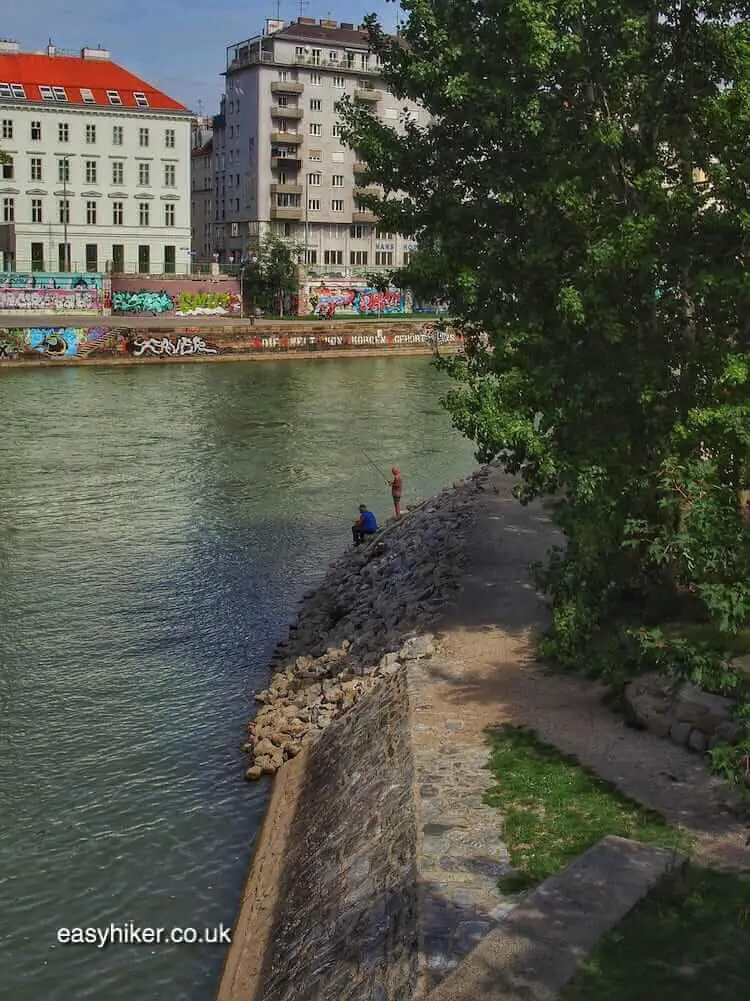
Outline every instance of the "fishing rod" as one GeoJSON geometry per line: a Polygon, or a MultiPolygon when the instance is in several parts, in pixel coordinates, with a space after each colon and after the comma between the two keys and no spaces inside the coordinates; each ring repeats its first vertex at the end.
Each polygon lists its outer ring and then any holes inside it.
{"type": "Polygon", "coordinates": [[[386,483],[390,484],[390,482],[383,471],[369,456],[364,450],[360,448],[360,450],[364,456],[377,472],[381,475],[386,483]]]}

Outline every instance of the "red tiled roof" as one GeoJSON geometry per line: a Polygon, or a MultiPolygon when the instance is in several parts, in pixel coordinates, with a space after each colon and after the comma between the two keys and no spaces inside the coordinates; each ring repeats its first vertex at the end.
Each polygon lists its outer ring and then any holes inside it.
{"type": "Polygon", "coordinates": [[[186,107],[110,60],[42,54],[0,52],[0,83],[19,84],[24,87],[26,100],[59,107],[65,104],[77,106],[121,107],[133,109],[187,112],[186,107]],[[42,102],[39,86],[64,87],[68,102],[47,100],[42,102]],[[122,104],[112,104],[107,97],[107,91],[118,91],[122,104]],[[134,93],[144,94],[149,106],[138,105],[134,93]],[[80,88],[91,90],[94,100],[84,101],[80,88]]]}

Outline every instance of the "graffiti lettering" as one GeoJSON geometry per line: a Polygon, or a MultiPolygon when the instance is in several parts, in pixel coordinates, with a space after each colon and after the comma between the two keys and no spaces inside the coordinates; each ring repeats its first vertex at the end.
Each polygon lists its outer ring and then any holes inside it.
{"type": "Polygon", "coordinates": [[[11,345],[4,341],[0,341],[0,360],[9,360],[16,356],[14,352],[11,345]]]}
{"type": "Polygon", "coordinates": [[[33,273],[29,274],[17,273],[2,273],[0,277],[0,289],[26,289],[30,290],[43,289],[61,290],[94,289],[102,289],[103,280],[101,276],[96,274],[60,273],[33,273]]]}
{"type": "Polygon", "coordinates": [[[166,291],[152,291],[142,290],[137,292],[121,291],[113,291],[112,296],[112,308],[114,313],[145,313],[158,314],[172,312],[175,306],[173,299],[166,291]]]}
{"type": "Polygon", "coordinates": [[[7,289],[0,289],[0,310],[14,310],[54,312],[65,312],[98,311],[101,301],[99,291],[95,289],[79,290],[55,289],[42,288],[21,290],[7,289]]]}
{"type": "Polygon", "coordinates": [[[176,303],[176,311],[181,315],[223,315],[240,312],[240,297],[232,292],[196,292],[182,291],[176,303]]]}
{"type": "Polygon", "coordinates": [[[361,335],[353,335],[347,339],[350,344],[354,346],[361,345],[385,345],[387,342],[385,336],[381,333],[375,333],[377,334],[361,335]]]}
{"type": "Polygon", "coordinates": [[[400,289],[381,292],[373,288],[335,288],[323,285],[318,287],[311,287],[307,296],[309,311],[322,317],[331,318],[335,315],[348,315],[396,314],[405,312],[405,295],[400,289]]]}
{"type": "Polygon", "coordinates": [[[196,336],[192,337],[180,337],[174,342],[168,338],[152,338],[146,339],[136,338],[132,343],[132,353],[134,357],[140,357],[146,354],[157,356],[175,356],[179,357],[196,354],[207,354],[214,355],[218,354],[218,350],[207,345],[203,338],[196,336]]]}

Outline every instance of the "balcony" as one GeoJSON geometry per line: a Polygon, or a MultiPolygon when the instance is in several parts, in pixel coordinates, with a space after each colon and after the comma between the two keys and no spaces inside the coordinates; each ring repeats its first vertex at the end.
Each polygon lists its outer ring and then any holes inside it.
{"type": "Polygon", "coordinates": [[[273,196],[284,194],[301,196],[303,193],[303,187],[301,184],[291,183],[272,183],[270,186],[270,191],[273,196]]]}
{"type": "Polygon", "coordinates": [[[374,88],[361,87],[357,87],[354,91],[354,95],[356,99],[377,103],[383,98],[383,92],[374,88]]]}
{"type": "Polygon", "coordinates": [[[293,220],[298,221],[302,221],[303,210],[301,206],[272,206],[270,210],[270,216],[271,220],[284,220],[288,221],[293,220]]]}
{"type": "Polygon", "coordinates": [[[371,196],[376,195],[381,195],[382,193],[381,189],[373,184],[366,187],[358,186],[354,187],[353,191],[355,199],[365,195],[371,196]]]}
{"type": "Polygon", "coordinates": [[[296,81],[272,81],[270,87],[271,94],[294,95],[300,95],[304,92],[304,87],[303,83],[296,81]]]}
{"type": "Polygon", "coordinates": [[[271,170],[286,170],[291,172],[295,172],[300,170],[302,166],[302,160],[298,158],[290,156],[271,156],[271,170]]]}
{"type": "Polygon", "coordinates": [[[300,133],[284,132],[276,132],[274,131],[270,133],[270,140],[272,143],[289,145],[301,145],[303,141],[303,137],[300,133]]]}
{"type": "Polygon", "coordinates": [[[369,210],[360,209],[354,211],[352,215],[352,223],[356,224],[360,223],[365,224],[374,224],[378,221],[376,215],[369,210]]]}
{"type": "Polygon", "coordinates": [[[291,106],[273,105],[271,108],[271,117],[290,120],[300,120],[303,116],[303,112],[302,108],[291,106]]]}
{"type": "Polygon", "coordinates": [[[354,163],[353,168],[354,174],[363,174],[368,172],[369,170],[368,166],[364,162],[358,161],[354,163]]]}

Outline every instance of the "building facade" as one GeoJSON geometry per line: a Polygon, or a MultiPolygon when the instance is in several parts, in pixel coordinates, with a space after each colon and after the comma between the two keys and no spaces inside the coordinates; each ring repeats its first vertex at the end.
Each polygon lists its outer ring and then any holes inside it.
{"type": "Polygon", "coordinates": [[[83,48],[77,56],[62,54],[51,45],[44,53],[22,53],[16,43],[0,41],[0,149],[10,160],[0,167],[0,266],[7,271],[78,271],[153,274],[185,274],[191,271],[190,242],[190,160],[192,115],[187,108],[111,61],[108,50],[83,48]]]}
{"type": "Polygon", "coordinates": [[[213,222],[214,178],[213,139],[213,120],[209,118],[199,118],[194,126],[192,136],[191,165],[191,218],[192,228],[191,239],[192,257],[194,262],[205,263],[212,262],[214,251],[213,222]]]}
{"type": "Polygon", "coordinates": [[[359,204],[360,180],[365,167],[341,141],[336,104],[344,94],[353,94],[372,104],[383,121],[402,129],[404,108],[416,122],[425,122],[427,112],[415,103],[396,99],[379,80],[379,60],[370,50],[366,32],[348,23],[300,18],[293,22],[267,21],[264,34],[228,47],[225,94],[214,126],[214,242],[220,261],[239,261],[266,231],[302,247],[308,271],[347,276],[369,271],[403,266],[415,245],[396,234],[377,232],[375,217],[359,204]]]}

